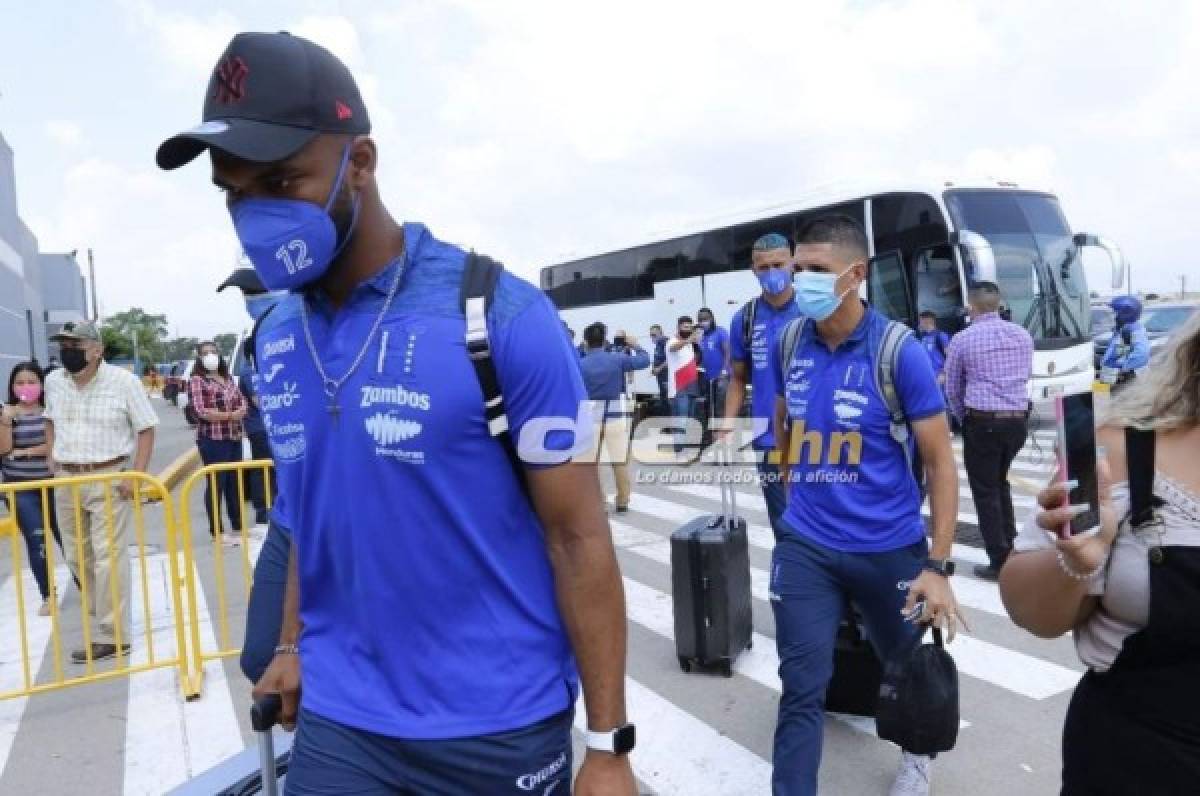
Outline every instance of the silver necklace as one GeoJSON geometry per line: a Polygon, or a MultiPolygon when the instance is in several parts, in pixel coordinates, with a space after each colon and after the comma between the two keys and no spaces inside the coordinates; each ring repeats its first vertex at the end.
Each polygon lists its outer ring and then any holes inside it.
{"type": "Polygon", "coordinates": [[[392,284],[381,308],[361,348],[349,368],[340,379],[334,379],[328,376],[313,341],[310,328],[307,300],[302,301],[302,324],[306,343],[313,362],[322,380],[323,391],[328,401],[326,409],[336,424],[340,415],[340,407],[337,402],[337,395],[343,385],[357,370],[370,347],[398,291],[405,269],[404,261],[406,250],[402,249],[397,259],[400,263],[392,284]]]}

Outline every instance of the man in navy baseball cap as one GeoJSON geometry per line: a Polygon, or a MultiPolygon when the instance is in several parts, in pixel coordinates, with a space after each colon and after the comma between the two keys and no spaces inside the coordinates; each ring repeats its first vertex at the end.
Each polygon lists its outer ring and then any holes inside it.
{"type": "Polygon", "coordinates": [[[212,146],[239,158],[260,163],[279,161],[293,155],[320,133],[360,135],[370,133],[370,119],[353,77],[342,62],[321,46],[302,38],[283,33],[242,33],[234,37],[213,71],[206,93],[201,124],[171,137],[158,148],[157,164],[168,171],[186,164],[212,146]]]}
{"type": "MultiPolygon", "coordinates": [[[[395,222],[375,182],[379,155],[353,77],[335,57],[309,41],[283,34],[238,34],[220,58],[205,93],[204,125],[168,139],[158,151],[159,166],[172,169],[209,150],[213,180],[222,190],[243,251],[267,291],[287,291],[259,323],[254,335],[260,405],[291,538],[282,622],[272,659],[256,685],[255,694],[280,693],[284,726],[297,726],[288,775],[289,794],[385,793],[526,794],[571,791],[574,709],[582,684],[589,748],[574,785],[590,796],[633,796],[636,786],[628,756],[636,740],[624,706],[626,623],[621,580],[594,463],[573,463],[575,451],[590,448],[590,423],[580,430],[545,430],[545,419],[577,418],[586,395],[577,363],[553,305],[537,287],[503,270],[484,314],[472,297],[468,326],[462,289],[481,261],[437,239],[422,224],[395,222]],[[485,331],[486,356],[504,393],[486,406],[473,345],[485,331]],[[533,439],[530,459],[511,460],[503,439],[533,439]],[[496,406],[504,423],[488,422],[496,406]]],[[[233,284],[254,287],[245,274],[235,274],[233,284]]]]}

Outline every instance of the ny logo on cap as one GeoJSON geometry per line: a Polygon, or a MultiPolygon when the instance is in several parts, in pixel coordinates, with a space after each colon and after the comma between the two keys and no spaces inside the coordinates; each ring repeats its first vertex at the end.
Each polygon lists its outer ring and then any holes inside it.
{"type": "Polygon", "coordinates": [[[245,80],[249,73],[249,69],[241,58],[237,56],[230,56],[218,65],[215,73],[216,83],[214,98],[217,102],[227,104],[239,101],[245,97],[245,80]]]}

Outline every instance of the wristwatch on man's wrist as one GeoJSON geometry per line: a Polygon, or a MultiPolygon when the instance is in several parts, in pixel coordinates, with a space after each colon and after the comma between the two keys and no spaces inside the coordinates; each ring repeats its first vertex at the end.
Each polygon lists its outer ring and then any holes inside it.
{"type": "Polygon", "coordinates": [[[930,571],[943,576],[948,577],[954,575],[955,571],[955,562],[952,558],[940,559],[936,559],[927,557],[923,566],[923,570],[930,571]]]}
{"type": "Polygon", "coordinates": [[[636,726],[628,723],[615,729],[603,732],[588,731],[586,735],[586,745],[589,750],[605,752],[619,756],[626,755],[634,749],[636,742],[636,726]]]}

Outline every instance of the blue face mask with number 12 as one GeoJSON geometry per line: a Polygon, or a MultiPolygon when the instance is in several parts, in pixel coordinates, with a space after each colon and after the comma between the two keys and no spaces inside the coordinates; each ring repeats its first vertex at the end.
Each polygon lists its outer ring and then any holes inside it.
{"type": "Polygon", "coordinates": [[[347,144],[327,201],[323,207],[310,201],[262,197],[252,197],[239,200],[230,206],[231,217],[244,252],[268,290],[295,290],[320,279],[351,237],[357,219],[359,203],[355,196],[351,221],[343,240],[339,244],[337,227],[329,212],[338,196],[349,160],[350,148],[347,144]]]}

